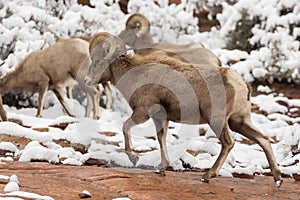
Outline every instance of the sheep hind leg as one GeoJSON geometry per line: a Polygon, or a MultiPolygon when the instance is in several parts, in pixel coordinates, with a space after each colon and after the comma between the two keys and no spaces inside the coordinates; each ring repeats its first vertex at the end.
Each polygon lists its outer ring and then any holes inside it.
{"type": "Polygon", "coordinates": [[[209,171],[204,174],[200,180],[204,182],[209,182],[210,179],[217,176],[219,172],[229,153],[233,147],[234,145],[234,141],[231,137],[230,134],[227,123],[223,128],[221,133],[220,138],[219,137],[222,146],[221,151],[217,159],[214,164],[209,171]]]}
{"type": "Polygon", "coordinates": [[[96,120],[100,119],[100,114],[99,105],[100,97],[102,93],[102,92],[98,86],[98,85],[94,87],[86,87],[85,90],[86,95],[87,99],[86,111],[85,112],[85,117],[90,117],[91,110],[93,107],[93,118],[96,120]]]}
{"type": "Polygon", "coordinates": [[[165,170],[169,165],[169,159],[167,151],[166,143],[166,139],[168,127],[168,120],[155,119],[155,117],[153,120],[156,128],[158,140],[160,145],[161,161],[161,162],[155,170],[155,173],[162,175],[160,176],[165,176],[165,170]]]}
{"type": "Polygon", "coordinates": [[[97,120],[100,119],[99,100],[100,102],[101,91],[97,89],[97,87],[96,86],[95,91],[92,95],[90,92],[86,92],[87,99],[87,103],[86,108],[85,117],[90,117],[91,109],[93,109],[93,119],[97,120]]]}
{"type": "Polygon", "coordinates": [[[138,108],[132,113],[131,117],[126,120],[123,126],[123,130],[125,146],[125,151],[129,159],[133,164],[135,167],[139,157],[138,159],[138,155],[133,152],[133,148],[131,139],[130,134],[130,129],[135,126],[139,124],[146,122],[149,118],[148,114],[147,116],[148,110],[142,108],[138,108]]]}
{"type": "Polygon", "coordinates": [[[62,92],[60,88],[55,88],[57,89],[53,89],[53,91],[62,105],[69,116],[75,117],[75,116],[71,110],[68,106],[63,97],[63,96],[62,92]]]}
{"type": "Polygon", "coordinates": [[[69,87],[66,87],[67,96],[69,99],[73,99],[72,91],[73,87],[71,86],[67,86],[69,87]]]}
{"type": "Polygon", "coordinates": [[[232,130],[241,134],[253,141],[257,143],[263,150],[266,156],[270,166],[271,172],[274,178],[275,184],[275,186],[279,188],[283,181],[277,162],[272,149],[271,144],[268,137],[263,135],[256,127],[255,128],[251,122],[250,116],[245,118],[233,119],[230,120],[230,127],[232,130]]]}
{"type": "Polygon", "coordinates": [[[92,98],[91,100],[92,97],[87,93],[86,92],[87,102],[85,113],[85,117],[90,117],[91,110],[93,105],[92,104],[92,98]]]}

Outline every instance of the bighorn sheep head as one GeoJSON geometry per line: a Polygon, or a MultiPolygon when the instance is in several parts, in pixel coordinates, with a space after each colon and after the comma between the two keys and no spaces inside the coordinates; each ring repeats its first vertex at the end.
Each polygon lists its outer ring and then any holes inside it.
{"type": "Polygon", "coordinates": [[[151,37],[150,36],[150,26],[151,26],[149,21],[144,15],[137,13],[130,16],[127,21],[125,30],[120,33],[119,36],[125,43],[133,47],[138,48],[143,47],[145,43],[146,44],[152,44],[153,42],[151,37]]]}
{"type": "Polygon", "coordinates": [[[92,58],[93,63],[101,62],[103,60],[112,60],[120,56],[121,54],[126,53],[126,48],[125,44],[121,39],[106,32],[102,32],[97,34],[91,39],[89,47],[89,52],[92,58]]]}
{"type": "Polygon", "coordinates": [[[143,36],[141,35],[149,34],[150,32],[150,23],[148,19],[143,15],[138,13],[131,15],[128,19],[126,23],[126,30],[130,30],[134,29],[138,37],[143,36]]]}
{"type": "Polygon", "coordinates": [[[101,74],[105,77],[106,70],[111,63],[117,58],[123,54],[126,54],[126,48],[125,44],[121,39],[106,32],[102,32],[93,36],[93,37],[90,42],[89,51],[91,58],[92,62],[92,66],[90,66],[89,77],[93,80],[92,82],[88,81],[89,84],[96,84],[95,80],[96,81],[100,81],[99,80],[100,77],[97,78],[93,76],[99,76],[99,74],[101,74]]]}

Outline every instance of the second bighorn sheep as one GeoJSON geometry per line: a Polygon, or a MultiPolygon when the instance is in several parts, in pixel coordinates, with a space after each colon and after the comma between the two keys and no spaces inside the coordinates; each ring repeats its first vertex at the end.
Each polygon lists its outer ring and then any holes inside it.
{"type": "Polygon", "coordinates": [[[121,92],[127,100],[133,111],[131,117],[124,123],[123,128],[125,146],[125,150],[130,160],[135,164],[138,158],[133,152],[130,136],[130,132],[131,128],[152,118],[156,128],[158,141],[160,145],[161,161],[158,167],[158,172],[163,173],[166,167],[170,164],[166,147],[166,138],[168,127],[168,122],[171,121],[189,124],[200,124],[207,123],[219,137],[222,147],[221,151],[216,161],[210,170],[203,176],[201,180],[208,182],[210,178],[216,177],[234,144],[234,141],[230,135],[231,130],[237,132],[259,144],[265,153],[277,187],[280,187],[282,180],[281,174],[273,152],[269,139],[260,132],[251,122],[251,112],[250,91],[247,85],[239,75],[233,69],[220,67],[203,66],[186,63],[177,59],[160,57],[159,53],[155,55],[142,56],[136,55],[126,55],[126,48],[124,42],[119,38],[108,33],[98,33],[91,39],[89,50],[93,65],[91,65],[86,81],[91,84],[98,83],[98,81],[111,81],[121,92]]]}
{"type": "Polygon", "coordinates": [[[3,121],[7,121],[7,114],[3,106],[2,98],[0,95],[0,121],[5,120],[3,121]]]}
{"type": "Polygon", "coordinates": [[[221,62],[216,55],[199,43],[183,44],[177,44],[166,42],[162,42],[154,43],[150,34],[150,23],[148,19],[142,14],[136,13],[129,17],[126,23],[126,28],[117,36],[120,38],[128,45],[133,47],[136,53],[142,55],[147,55],[155,51],[160,51],[161,54],[165,54],[168,56],[176,57],[182,60],[190,63],[203,64],[207,64],[213,66],[221,66],[221,62]]]}
{"type": "MultiPolygon", "coordinates": [[[[0,121],[5,120],[3,121],[7,121],[7,114],[3,106],[2,96],[0,94],[0,121]]],[[[0,65],[1,67],[4,63],[3,61],[0,65]]]]}
{"type": "MultiPolygon", "coordinates": [[[[39,92],[38,103],[38,108],[36,116],[41,117],[43,108],[44,96],[47,90],[52,90],[66,111],[71,116],[75,115],[67,105],[63,97],[62,88],[68,87],[72,87],[76,81],[78,82],[80,87],[86,92],[89,100],[88,102],[93,102],[94,114],[94,118],[99,118],[97,92],[96,88],[89,87],[84,84],[84,79],[87,73],[87,71],[91,62],[88,51],[89,43],[80,39],[72,38],[74,39],[62,39],[45,49],[33,52],[20,62],[18,66],[13,71],[9,72],[3,77],[0,80],[0,94],[2,95],[15,90],[23,90],[31,92],[39,92]]],[[[86,115],[89,115],[91,105],[88,105],[86,115]]]]}

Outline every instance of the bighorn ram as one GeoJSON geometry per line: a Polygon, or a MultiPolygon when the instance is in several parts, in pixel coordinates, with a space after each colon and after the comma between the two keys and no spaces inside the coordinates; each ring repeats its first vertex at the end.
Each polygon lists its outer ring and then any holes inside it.
{"type": "Polygon", "coordinates": [[[180,44],[182,45],[164,42],[153,43],[152,37],[150,35],[150,23],[148,19],[142,14],[136,13],[129,17],[126,23],[126,28],[118,35],[127,45],[132,46],[137,54],[143,55],[147,55],[155,51],[161,51],[161,54],[167,54],[167,56],[177,57],[183,61],[186,61],[190,63],[202,64],[206,64],[214,66],[220,66],[221,64],[220,60],[208,49],[199,43],[184,44],[180,44]]]}
{"type": "MultiPolygon", "coordinates": [[[[84,78],[86,75],[91,62],[88,51],[89,43],[83,40],[74,38],[72,39],[64,39],[60,40],[46,49],[30,53],[26,58],[21,61],[14,71],[8,72],[5,76],[0,79],[0,95],[16,90],[23,90],[31,92],[39,92],[38,103],[38,108],[36,116],[41,117],[45,93],[49,90],[53,91],[62,105],[70,116],[75,116],[64,100],[62,92],[62,88],[67,87],[72,87],[76,80],[84,91],[87,92],[87,96],[90,100],[89,103],[93,101],[94,113],[94,118],[99,118],[98,104],[96,88],[87,87],[84,83],[84,78]]],[[[86,115],[89,115],[91,105],[88,105],[86,115]]]]}
{"type": "Polygon", "coordinates": [[[218,173],[231,149],[234,145],[234,141],[230,136],[231,130],[239,133],[259,144],[265,152],[267,158],[277,187],[281,185],[282,181],[281,174],[271,147],[269,139],[260,132],[251,122],[251,113],[250,92],[248,86],[233,69],[220,67],[212,67],[208,65],[196,65],[183,62],[177,59],[171,58],[160,57],[159,54],[145,56],[133,55],[126,55],[126,50],[124,42],[119,38],[108,33],[97,33],[90,42],[89,50],[92,62],[86,81],[90,84],[98,83],[98,81],[111,81],[122,93],[128,101],[133,111],[132,116],[123,124],[123,129],[125,144],[125,150],[130,160],[135,164],[138,158],[133,152],[130,136],[130,131],[133,126],[140,124],[152,118],[156,127],[158,140],[160,145],[161,158],[161,162],[158,167],[158,172],[163,173],[165,168],[169,165],[169,160],[166,147],[166,138],[169,120],[189,124],[198,124],[207,123],[218,136],[222,145],[222,148],[218,158],[210,170],[203,176],[201,180],[208,182],[210,178],[217,176],[218,173]]]}

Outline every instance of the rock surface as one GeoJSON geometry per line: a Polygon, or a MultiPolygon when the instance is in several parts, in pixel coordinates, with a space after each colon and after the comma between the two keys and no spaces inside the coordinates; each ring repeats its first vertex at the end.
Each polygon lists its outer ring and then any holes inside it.
{"type": "MultiPolygon", "coordinates": [[[[229,178],[219,177],[212,179],[209,184],[198,181],[203,172],[177,172],[167,171],[165,177],[158,176],[151,171],[138,169],[97,167],[95,166],[78,166],[56,165],[40,162],[20,162],[12,161],[0,164],[0,174],[10,176],[15,173],[18,177],[21,191],[36,193],[40,195],[49,196],[55,199],[80,199],[79,194],[84,190],[88,191],[91,195],[91,199],[111,199],[119,197],[127,197],[131,199],[146,200],[151,200],[178,199],[182,200],[201,199],[295,199],[299,199],[300,195],[300,183],[291,178],[285,178],[283,184],[279,189],[274,187],[273,177],[269,176],[256,176],[252,179],[229,178]]],[[[2,180],[0,182],[0,189],[2,192],[6,182],[2,180]]]]}

